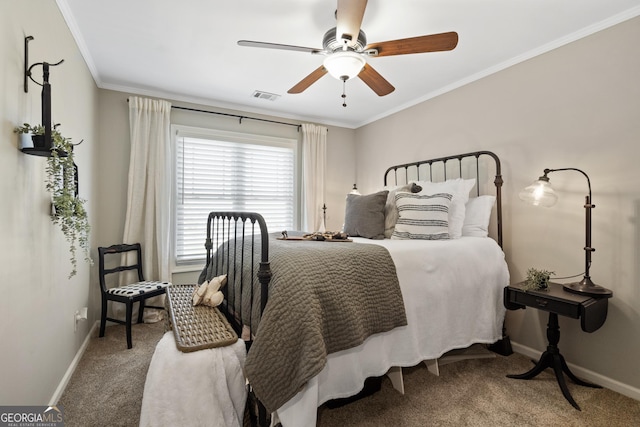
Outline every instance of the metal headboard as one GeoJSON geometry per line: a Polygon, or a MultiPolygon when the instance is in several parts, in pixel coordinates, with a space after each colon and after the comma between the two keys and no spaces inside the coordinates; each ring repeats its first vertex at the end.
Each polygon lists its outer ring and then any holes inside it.
{"type": "Polygon", "coordinates": [[[480,157],[489,156],[495,162],[495,175],[493,183],[495,187],[497,228],[497,241],[501,248],[503,243],[502,234],[502,208],[501,189],[503,182],[501,171],[501,164],[497,155],[489,151],[472,152],[425,160],[388,167],[384,175],[384,183],[386,187],[391,176],[394,180],[393,184],[406,183],[413,181],[426,180],[436,182],[456,178],[476,178],[476,196],[480,196],[480,180],[481,166],[480,157]],[[434,171],[439,172],[435,177],[440,179],[434,180],[434,171]],[[465,158],[472,161],[462,162],[465,158]]]}

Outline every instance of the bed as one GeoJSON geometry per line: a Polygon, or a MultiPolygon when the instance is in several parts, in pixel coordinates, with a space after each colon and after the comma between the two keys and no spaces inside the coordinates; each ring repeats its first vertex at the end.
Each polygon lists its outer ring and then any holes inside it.
{"type": "Polygon", "coordinates": [[[250,387],[249,402],[259,425],[280,423],[284,426],[315,426],[317,408],[325,402],[359,394],[367,378],[388,374],[397,389],[402,390],[402,369],[428,360],[431,365],[447,352],[479,343],[496,345],[503,337],[504,307],[502,303],[503,288],[509,284],[509,274],[502,249],[502,178],[499,158],[489,151],[479,151],[389,167],[384,176],[384,189],[366,196],[348,196],[345,229],[351,229],[348,241],[328,236],[322,241],[303,239],[297,233],[269,233],[262,215],[250,212],[210,212],[207,224],[207,263],[200,276],[199,283],[220,275],[228,275],[224,302],[218,307],[245,343],[247,350],[244,372],[250,387]],[[370,219],[360,216],[361,202],[376,199],[376,226],[369,230],[370,219]],[[382,198],[383,231],[379,229],[379,205],[382,198]],[[370,239],[372,233],[392,237],[378,240],[370,239]]]}

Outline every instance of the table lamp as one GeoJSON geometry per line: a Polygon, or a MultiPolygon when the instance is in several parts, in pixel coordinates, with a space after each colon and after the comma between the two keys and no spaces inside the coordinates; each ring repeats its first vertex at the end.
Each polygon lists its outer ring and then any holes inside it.
{"type": "Polygon", "coordinates": [[[535,206],[552,207],[557,201],[558,197],[551,186],[548,176],[549,173],[563,171],[575,171],[581,173],[586,178],[588,186],[588,194],[585,198],[585,205],[584,203],[586,221],[585,228],[585,268],[583,280],[577,282],[563,285],[564,289],[570,292],[597,297],[612,297],[612,291],[596,284],[592,281],[589,273],[591,261],[591,253],[595,251],[591,244],[591,231],[592,227],[591,218],[591,211],[596,206],[592,204],[590,179],[584,171],[576,168],[561,168],[559,169],[544,169],[544,175],[540,177],[531,185],[522,190],[519,194],[520,199],[535,206]]]}

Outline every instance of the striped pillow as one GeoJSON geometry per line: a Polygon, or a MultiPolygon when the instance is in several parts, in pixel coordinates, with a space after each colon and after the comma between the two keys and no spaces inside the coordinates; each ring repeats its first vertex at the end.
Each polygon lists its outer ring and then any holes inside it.
{"type": "Polygon", "coordinates": [[[398,210],[399,216],[395,229],[391,237],[393,239],[411,239],[434,240],[442,240],[449,239],[448,218],[449,209],[452,199],[452,195],[448,193],[438,193],[431,195],[400,192],[396,194],[396,205],[398,210]]]}

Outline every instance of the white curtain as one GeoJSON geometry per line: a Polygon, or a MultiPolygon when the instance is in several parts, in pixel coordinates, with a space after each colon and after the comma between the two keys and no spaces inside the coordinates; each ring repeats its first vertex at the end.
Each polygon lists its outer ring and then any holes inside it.
{"type": "Polygon", "coordinates": [[[326,147],[328,128],[312,124],[302,124],[303,141],[302,154],[303,152],[302,207],[302,230],[308,232],[325,231],[326,225],[324,222],[323,207],[325,200],[326,147]]]}
{"type": "MultiPolygon", "coordinates": [[[[171,176],[170,115],[171,105],[168,101],[133,97],[129,97],[130,141],[131,145],[128,182],[127,207],[123,239],[124,243],[140,242],[143,250],[143,264],[145,279],[152,280],[170,281],[170,229],[171,199],[171,176]]],[[[163,299],[153,299],[148,301],[148,305],[162,305],[163,299]]],[[[145,321],[153,321],[153,319],[145,311],[145,321]]]]}

